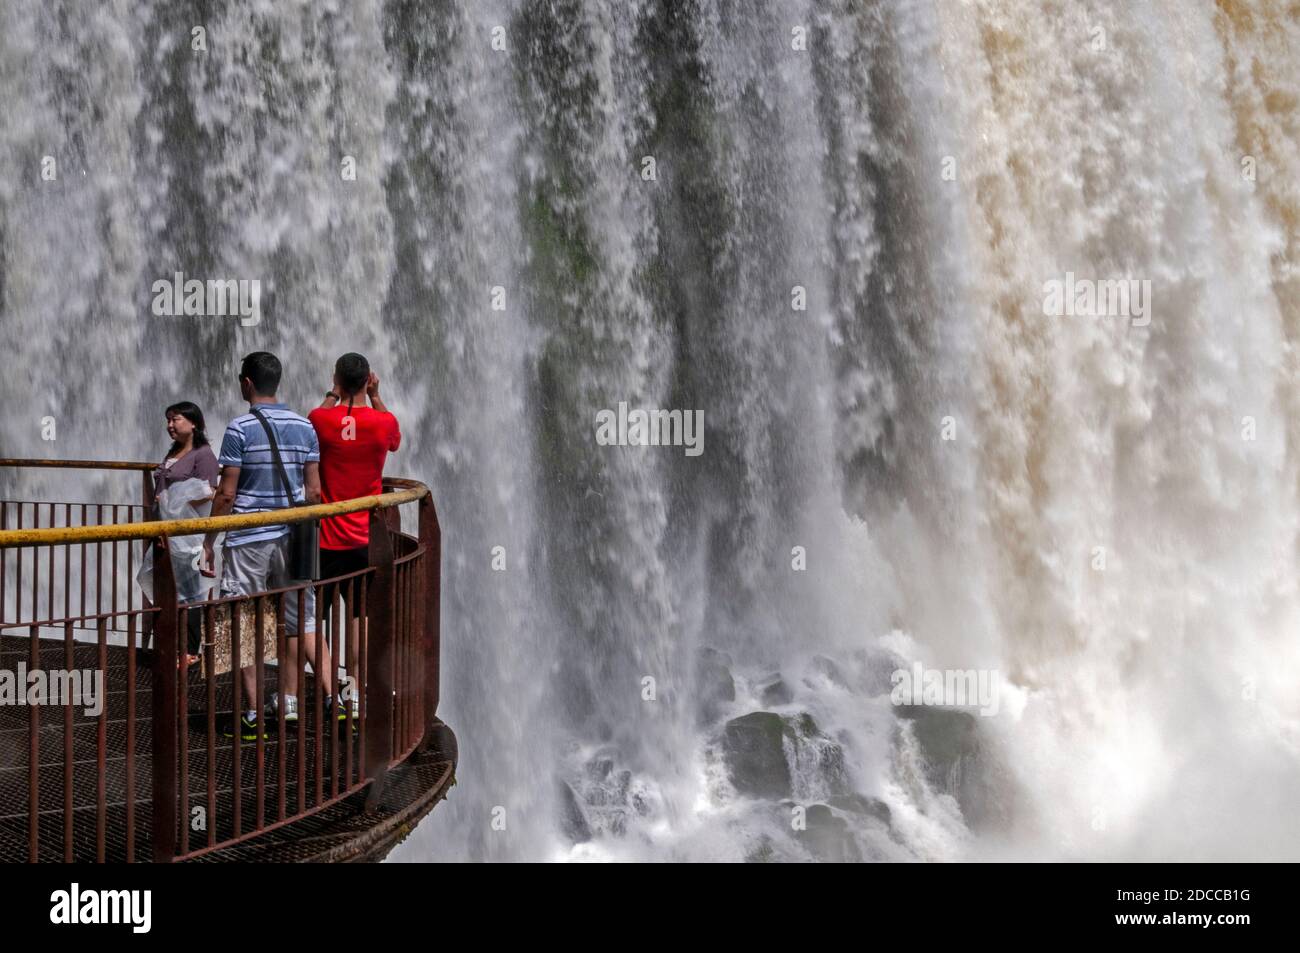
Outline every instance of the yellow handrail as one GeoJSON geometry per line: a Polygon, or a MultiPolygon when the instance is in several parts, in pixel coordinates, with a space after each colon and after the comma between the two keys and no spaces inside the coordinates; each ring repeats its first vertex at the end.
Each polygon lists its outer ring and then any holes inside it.
{"type": "MultiPolygon", "coordinates": [[[[429,488],[418,481],[403,479],[388,479],[387,483],[404,488],[393,492],[340,501],[247,514],[81,527],[59,527],[39,529],[0,530],[0,549],[54,544],[150,539],[163,535],[180,536],[212,532],[221,533],[233,530],[272,525],[284,525],[356,512],[388,508],[419,500],[429,495],[429,488]]],[[[98,464],[92,461],[65,461],[0,459],[0,466],[66,467],[88,469],[151,470],[156,465],[124,462],[98,464]]]]}

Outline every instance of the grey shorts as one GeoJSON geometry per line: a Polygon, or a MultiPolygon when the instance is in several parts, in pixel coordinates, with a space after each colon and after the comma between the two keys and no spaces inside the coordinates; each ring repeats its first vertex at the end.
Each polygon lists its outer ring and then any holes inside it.
{"type": "MultiPolygon", "coordinates": [[[[275,539],[234,546],[223,546],[222,596],[243,596],[291,586],[303,581],[290,579],[287,572],[289,538],[287,534],[275,539]]],[[[286,633],[293,635],[302,632],[314,632],[316,627],[315,592],[310,584],[304,590],[305,629],[298,626],[298,597],[296,593],[287,593],[285,600],[286,633]]]]}

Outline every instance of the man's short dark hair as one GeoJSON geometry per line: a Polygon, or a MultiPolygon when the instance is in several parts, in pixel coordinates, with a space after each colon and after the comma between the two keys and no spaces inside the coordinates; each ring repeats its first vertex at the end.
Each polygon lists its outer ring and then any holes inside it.
{"type": "Polygon", "coordinates": [[[365,357],[355,352],[350,352],[343,355],[336,361],[335,372],[341,388],[349,394],[356,394],[368,383],[371,372],[369,363],[365,357]]]}
{"type": "Polygon", "coordinates": [[[282,371],[281,363],[277,357],[269,352],[253,352],[244,357],[241,365],[240,376],[249,379],[257,395],[265,397],[275,397],[281,379],[282,371]]]}

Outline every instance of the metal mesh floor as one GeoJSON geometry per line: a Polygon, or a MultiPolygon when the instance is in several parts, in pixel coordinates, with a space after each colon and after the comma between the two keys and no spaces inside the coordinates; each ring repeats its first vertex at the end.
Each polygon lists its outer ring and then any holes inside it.
{"type": "MultiPolygon", "coordinates": [[[[364,859],[381,849],[442,797],[455,779],[455,736],[445,729],[431,749],[389,772],[379,803],[364,811],[365,789],[313,815],[198,858],[203,861],[236,860],[298,861],[364,859]]],[[[313,704],[303,704],[307,737],[300,749],[295,730],[286,733],[284,783],[281,787],[279,739],[273,727],[264,746],[261,800],[254,780],[259,776],[256,743],[241,742],[239,759],[241,779],[238,818],[243,835],[277,820],[281,791],[289,816],[299,808],[299,761],[306,781],[302,795],[307,808],[331,799],[359,769],[360,746],[352,735],[351,774],[346,771],[349,732],[344,728],[323,734],[324,745],[316,745],[313,704]]],[[[128,678],[126,649],[109,646],[105,686],[105,773],[103,779],[106,861],[128,860],[127,745],[128,678]]],[[[0,705],[0,862],[27,861],[29,846],[29,806],[30,708],[0,705]]],[[[65,708],[46,705],[39,710],[39,860],[58,862],[65,858],[66,737],[65,708]]],[[[96,767],[100,722],[76,708],[72,720],[72,856],[75,861],[95,861],[101,784],[96,767]]],[[[134,787],[134,860],[151,859],[151,672],[139,663],[135,674],[134,787]]],[[[189,831],[191,850],[232,837],[235,831],[234,741],[217,735],[212,755],[216,810],[208,812],[210,830],[189,831]]],[[[190,726],[187,755],[189,807],[208,809],[207,683],[194,679],[189,688],[190,726]]],[[[28,640],[0,634],[0,668],[13,671],[30,657],[28,640]]],[[[66,667],[65,645],[51,641],[40,645],[41,666],[66,667]]],[[[99,649],[93,644],[77,643],[72,664],[83,669],[95,667],[99,649]]],[[[216,680],[217,713],[229,712],[232,695],[229,675],[216,680]]],[[[275,690],[274,668],[267,668],[266,691],[275,690]]],[[[303,695],[310,700],[315,689],[308,679],[303,695]]]]}

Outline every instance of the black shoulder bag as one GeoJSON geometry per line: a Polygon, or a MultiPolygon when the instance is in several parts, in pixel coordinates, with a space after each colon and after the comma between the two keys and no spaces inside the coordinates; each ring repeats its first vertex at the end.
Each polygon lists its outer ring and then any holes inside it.
{"type": "MultiPolygon", "coordinates": [[[[289,535],[288,572],[291,579],[306,580],[316,580],[320,577],[319,558],[319,519],[288,524],[289,535]]],[[[307,502],[299,503],[295,501],[274,433],[268,421],[256,407],[250,409],[260,422],[267,435],[272,456],[290,507],[312,505],[307,502]]]]}

